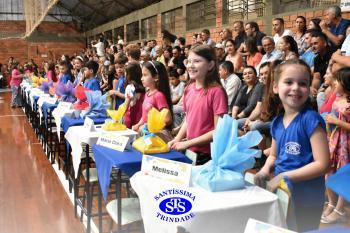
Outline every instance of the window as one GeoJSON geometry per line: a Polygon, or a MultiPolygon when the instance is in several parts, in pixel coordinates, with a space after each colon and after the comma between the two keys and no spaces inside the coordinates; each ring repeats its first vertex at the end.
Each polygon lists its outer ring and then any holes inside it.
{"type": "Polygon", "coordinates": [[[152,16],[154,17],[147,18],[142,20],[141,23],[141,39],[145,39],[158,37],[157,36],[157,16],[152,16]]]}
{"type": "Polygon", "coordinates": [[[139,21],[137,21],[126,25],[126,30],[127,38],[126,38],[128,42],[131,41],[139,40],[140,39],[139,36],[139,21]]]}
{"type": "Polygon", "coordinates": [[[186,10],[186,19],[187,29],[185,30],[190,30],[207,27],[215,26],[216,24],[216,1],[214,0],[205,0],[197,2],[187,5],[186,10]]]}
{"type": "Polygon", "coordinates": [[[169,31],[170,33],[177,34],[182,33],[184,28],[183,27],[183,11],[182,7],[176,9],[163,13],[162,12],[161,21],[161,29],[169,31]]]}
{"type": "Polygon", "coordinates": [[[223,0],[223,23],[225,24],[233,22],[237,20],[242,20],[255,19],[255,18],[264,16],[265,14],[266,5],[264,0],[223,0]]]}
{"type": "Polygon", "coordinates": [[[312,1],[308,0],[299,0],[301,1],[293,0],[279,0],[277,5],[273,8],[273,13],[276,14],[282,13],[299,10],[300,9],[305,9],[309,8],[322,7],[335,5],[339,5],[340,0],[316,0],[312,1]]]}
{"type": "Polygon", "coordinates": [[[114,43],[117,43],[118,41],[118,35],[121,36],[121,37],[124,41],[124,26],[120,26],[120,27],[114,29],[114,43]]]}

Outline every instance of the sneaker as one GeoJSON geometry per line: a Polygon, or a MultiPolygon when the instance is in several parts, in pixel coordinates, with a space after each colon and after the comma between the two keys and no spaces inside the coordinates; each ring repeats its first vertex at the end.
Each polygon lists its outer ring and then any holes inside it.
{"type": "Polygon", "coordinates": [[[335,208],[334,208],[333,212],[327,216],[321,219],[321,223],[330,224],[340,223],[344,223],[347,222],[346,214],[345,212],[341,212],[335,208]]]}

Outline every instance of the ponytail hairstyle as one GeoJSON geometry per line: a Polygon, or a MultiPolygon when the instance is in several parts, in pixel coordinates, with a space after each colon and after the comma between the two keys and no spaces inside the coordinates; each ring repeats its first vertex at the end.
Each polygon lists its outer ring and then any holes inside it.
{"type": "Polygon", "coordinates": [[[336,79],[341,85],[344,91],[347,96],[347,102],[349,102],[350,104],[350,68],[348,67],[347,67],[340,69],[336,74],[336,79]]]}
{"type": "Polygon", "coordinates": [[[162,92],[166,98],[167,103],[172,116],[173,113],[171,95],[169,81],[168,74],[165,67],[162,63],[155,61],[147,61],[142,64],[142,66],[148,69],[155,80],[155,85],[158,91],[162,92]]]}
{"type": "Polygon", "coordinates": [[[141,79],[142,75],[142,70],[139,63],[135,62],[131,62],[125,67],[126,81],[125,83],[124,81],[124,87],[125,87],[129,84],[133,84],[135,88],[136,93],[145,93],[145,88],[143,87],[141,79]]]}
{"type": "MultiPolygon", "coordinates": [[[[207,45],[196,45],[192,47],[190,51],[201,57],[202,57],[208,62],[214,61],[214,65],[212,69],[207,73],[205,78],[204,81],[204,86],[205,92],[206,94],[208,88],[211,87],[218,86],[222,87],[218,71],[218,64],[215,49],[207,45]]],[[[191,80],[192,83],[195,80],[191,80]]]]}

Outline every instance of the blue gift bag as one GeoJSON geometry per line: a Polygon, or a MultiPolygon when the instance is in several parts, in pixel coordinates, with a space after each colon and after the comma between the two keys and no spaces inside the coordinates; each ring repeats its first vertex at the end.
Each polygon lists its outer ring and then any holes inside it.
{"type": "Polygon", "coordinates": [[[257,131],[252,131],[241,137],[238,137],[238,123],[228,115],[224,115],[224,117],[219,119],[216,129],[213,135],[213,141],[211,144],[211,153],[212,161],[210,161],[204,165],[199,169],[194,169],[192,175],[194,184],[198,185],[210,191],[224,191],[244,188],[245,184],[244,179],[244,172],[249,169],[253,168],[255,162],[255,158],[261,157],[261,150],[251,149],[253,147],[259,144],[262,139],[261,134],[257,131]]]}

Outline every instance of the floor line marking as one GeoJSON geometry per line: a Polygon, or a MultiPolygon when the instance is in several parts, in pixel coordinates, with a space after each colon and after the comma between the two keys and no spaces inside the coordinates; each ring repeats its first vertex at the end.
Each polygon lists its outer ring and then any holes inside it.
{"type": "Polygon", "coordinates": [[[27,115],[0,115],[0,117],[20,117],[25,116],[27,115]]]}

